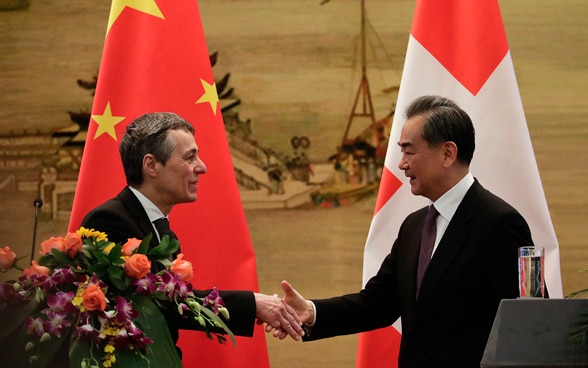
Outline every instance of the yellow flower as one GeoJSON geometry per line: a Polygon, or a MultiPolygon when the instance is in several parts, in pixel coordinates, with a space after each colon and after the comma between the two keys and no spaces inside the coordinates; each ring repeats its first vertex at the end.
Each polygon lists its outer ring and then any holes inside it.
{"type": "Polygon", "coordinates": [[[104,349],[104,352],[107,353],[113,353],[115,351],[115,347],[112,345],[111,344],[107,344],[104,349]]]}
{"type": "Polygon", "coordinates": [[[81,296],[76,295],[72,301],[72,304],[77,307],[81,310],[83,309],[83,305],[82,302],[83,300],[81,296]]]}
{"type": "MultiPolygon", "coordinates": [[[[121,329],[116,326],[111,324],[108,324],[106,327],[105,326],[101,332],[101,333],[106,336],[117,336],[120,330],[121,329]]],[[[106,352],[108,345],[105,349],[106,352]]]]}
{"type": "Polygon", "coordinates": [[[82,227],[80,227],[76,232],[80,237],[85,238],[95,238],[96,241],[108,241],[107,235],[106,233],[97,231],[93,229],[89,229],[82,227]]]}
{"type": "Polygon", "coordinates": [[[72,300],[72,304],[76,307],[81,311],[84,313],[85,309],[83,305],[83,297],[84,291],[85,291],[88,284],[87,280],[80,284],[80,285],[76,292],[76,294],[72,300]]]}
{"type": "Polygon", "coordinates": [[[73,298],[72,303],[74,306],[78,307],[78,309],[82,310],[83,308],[83,299],[82,295],[76,294],[77,295],[73,298]]]}
{"type": "Polygon", "coordinates": [[[109,254],[113,247],[117,244],[113,243],[110,243],[108,246],[103,249],[104,253],[105,253],[109,254]]]}
{"type": "Polygon", "coordinates": [[[104,361],[103,364],[104,367],[112,367],[115,362],[116,364],[115,346],[111,343],[109,343],[105,345],[104,350],[105,354],[103,358],[104,361]]]}

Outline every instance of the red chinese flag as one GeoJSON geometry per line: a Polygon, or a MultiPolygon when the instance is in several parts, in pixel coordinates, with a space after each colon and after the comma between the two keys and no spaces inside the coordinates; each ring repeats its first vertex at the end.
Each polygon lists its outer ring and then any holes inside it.
{"type": "MultiPolygon", "coordinates": [[[[470,170],[484,186],[510,203],[523,215],[529,224],[535,244],[546,248],[546,280],[551,297],[561,297],[562,293],[558,244],[547,206],[525,118],[499,7],[497,0],[418,0],[411,30],[391,134],[375,210],[364,252],[364,283],[376,273],[392,244],[389,234],[396,234],[404,218],[411,212],[428,204],[428,199],[412,195],[404,174],[398,167],[401,152],[397,145],[404,120],[404,112],[407,105],[417,97],[430,94],[440,95],[453,99],[470,115],[476,130],[476,149],[470,170]]],[[[393,326],[360,334],[356,367],[361,368],[396,367],[401,335],[401,323],[397,322],[393,326]]]]}
{"type": "MultiPolygon", "coordinates": [[[[197,3],[193,0],[113,0],[85,148],[69,227],[70,231],[77,229],[88,211],[117,194],[126,184],[117,147],[127,125],[136,117],[149,112],[164,111],[177,113],[195,126],[197,144],[209,171],[200,178],[198,202],[177,205],[170,215],[171,226],[181,241],[182,251],[193,264],[195,273],[193,283],[196,288],[205,289],[215,286],[221,289],[258,289],[255,258],[240,198],[197,3]]],[[[222,345],[199,332],[181,330],[180,343],[183,350],[183,366],[248,367],[269,367],[265,334],[262,326],[257,326],[254,338],[237,338],[237,347],[222,345]]]]}

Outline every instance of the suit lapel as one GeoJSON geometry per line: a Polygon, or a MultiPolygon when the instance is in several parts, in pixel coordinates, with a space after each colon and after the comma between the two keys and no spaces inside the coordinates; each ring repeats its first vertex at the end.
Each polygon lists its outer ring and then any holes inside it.
{"type": "Polygon", "coordinates": [[[412,291],[411,299],[416,299],[416,278],[418,265],[418,261],[423,228],[428,208],[425,207],[415,213],[415,220],[411,225],[408,233],[413,233],[414,235],[403,238],[406,243],[406,247],[403,247],[404,251],[398,257],[403,260],[410,260],[409,262],[402,261],[399,267],[401,267],[401,274],[413,275],[411,282],[411,293],[412,291]]]}
{"type": "Polygon", "coordinates": [[[145,237],[149,234],[153,234],[150,244],[151,247],[154,247],[158,245],[158,241],[157,237],[154,232],[153,226],[149,219],[147,214],[145,210],[138,199],[128,187],[125,187],[119,194],[119,198],[128,209],[131,216],[133,216],[140,232],[141,233],[136,236],[141,239],[145,237]]]}
{"type": "Polygon", "coordinates": [[[417,301],[417,313],[423,310],[423,306],[427,304],[438,283],[443,282],[443,277],[446,272],[465,245],[470,229],[468,225],[473,217],[478,195],[483,188],[476,180],[458,207],[441,240],[432,258],[423,280],[421,287],[420,294],[417,301]]]}

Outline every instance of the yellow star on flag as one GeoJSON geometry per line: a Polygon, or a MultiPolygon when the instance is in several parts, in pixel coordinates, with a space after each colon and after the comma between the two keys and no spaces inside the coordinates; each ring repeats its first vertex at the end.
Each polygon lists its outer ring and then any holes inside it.
{"type": "Polygon", "coordinates": [[[165,19],[161,11],[154,0],[113,0],[106,33],[108,33],[111,27],[118,18],[125,8],[128,7],[144,13],[149,14],[162,19],[165,19]]]}
{"type": "Polygon", "coordinates": [[[200,80],[204,89],[204,93],[196,103],[209,103],[212,109],[214,115],[216,115],[217,109],[218,104],[219,100],[216,88],[216,84],[214,82],[212,85],[203,79],[200,80]]]}
{"type": "Polygon", "coordinates": [[[94,139],[96,139],[100,136],[105,133],[109,134],[116,142],[117,140],[115,126],[125,119],[127,117],[119,116],[113,116],[111,110],[110,106],[110,102],[108,102],[102,115],[93,115],[91,116],[98,126],[95,134],[94,139]]]}

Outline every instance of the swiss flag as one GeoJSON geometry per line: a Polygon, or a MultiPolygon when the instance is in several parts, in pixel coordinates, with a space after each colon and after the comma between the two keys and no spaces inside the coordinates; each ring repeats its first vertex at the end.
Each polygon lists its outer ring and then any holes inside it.
{"type": "MultiPolygon", "coordinates": [[[[195,273],[193,283],[196,288],[242,289],[257,290],[258,286],[254,253],[244,215],[233,167],[197,2],[193,0],[113,0],[111,9],[88,132],[69,227],[70,232],[78,228],[84,215],[91,209],[117,194],[126,184],[118,150],[119,143],[127,125],[135,118],[145,113],[158,111],[175,112],[194,125],[201,157],[209,169],[199,183],[199,198],[197,202],[177,205],[169,215],[173,230],[179,237],[185,257],[193,263],[195,273]]],[[[261,324],[256,330],[253,338],[237,338],[236,349],[231,344],[221,345],[200,332],[181,331],[179,343],[183,352],[183,364],[187,367],[269,367],[265,334],[261,324]]]]}
{"type": "MultiPolygon", "coordinates": [[[[404,120],[403,112],[408,104],[419,96],[433,94],[447,97],[457,102],[471,117],[476,130],[476,149],[470,170],[485,187],[511,204],[524,216],[530,226],[535,244],[546,248],[546,281],[551,297],[562,297],[558,244],[546,202],[527,126],[499,7],[497,0],[417,0],[415,11],[385,164],[374,215],[365,247],[363,280],[364,284],[376,273],[385,256],[389,253],[394,237],[405,217],[411,212],[428,204],[427,198],[413,196],[403,174],[399,168],[400,150],[397,145],[404,120]]],[[[394,326],[360,334],[356,366],[361,368],[396,367],[401,334],[401,325],[398,320],[394,326]]]]}

